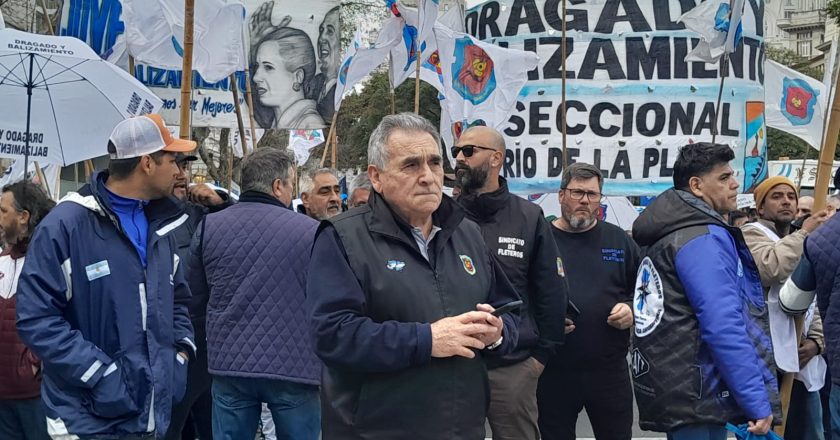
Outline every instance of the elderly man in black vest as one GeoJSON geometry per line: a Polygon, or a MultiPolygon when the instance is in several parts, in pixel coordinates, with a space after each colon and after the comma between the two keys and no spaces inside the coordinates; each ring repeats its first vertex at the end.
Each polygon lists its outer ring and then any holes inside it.
{"type": "Polygon", "coordinates": [[[495,308],[519,298],[486,248],[480,230],[449,197],[442,195],[443,169],[439,137],[433,125],[415,114],[386,115],[372,135],[368,146],[369,173],[374,190],[368,204],[322,222],[316,237],[308,275],[307,296],[312,303],[312,330],[315,336],[316,352],[325,364],[322,386],[322,426],[324,439],[483,439],[488,395],[487,371],[482,357],[504,355],[514,348],[518,338],[516,313],[496,317],[491,314],[495,308]]]}

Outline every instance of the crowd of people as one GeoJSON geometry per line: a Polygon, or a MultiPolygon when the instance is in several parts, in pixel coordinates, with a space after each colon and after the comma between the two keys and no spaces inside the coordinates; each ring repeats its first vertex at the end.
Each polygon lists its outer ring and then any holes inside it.
{"type": "Polygon", "coordinates": [[[755,219],[736,210],[738,187],[729,146],[707,143],[685,145],[674,164],[674,187],[658,196],[627,232],[598,218],[605,180],[597,166],[578,162],[564,168],[558,192],[562,213],[550,222],[538,206],[509,192],[502,170],[506,149],[504,136],[490,127],[469,127],[452,147],[458,196],[443,195],[444,167],[439,134],[430,122],[411,113],[385,116],[369,139],[367,172],[350,181],[344,213],[337,173],[319,168],[300,177],[301,213],[292,210],[297,172],[293,156],[281,149],[262,148],[242,160],[239,201],[203,185],[190,186],[189,167],[195,142],[173,139],[157,114],[128,119],[115,127],[109,142],[110,165],[55,205],[37,185],[25,181],[3,187],[0,205],[0,433],[1,439],[253,439],[262,424],[277,439],[484,439],[487,421],[495,440],[574,439],[578,416],[585,409],[598,440],[632,439],[634,397],[642,429],[664,432],[672,440],[724,440],[728,421],[761,436],[782,421],[780,385],[785,374],[796,373],[784,434],[787,439],[840,439],[840,218],[832,207],[815,213],[793,183],[779,176],[765,180],[755,191],[755,219]],[[797,335],[796,316],[805,323],[797,335]]]}

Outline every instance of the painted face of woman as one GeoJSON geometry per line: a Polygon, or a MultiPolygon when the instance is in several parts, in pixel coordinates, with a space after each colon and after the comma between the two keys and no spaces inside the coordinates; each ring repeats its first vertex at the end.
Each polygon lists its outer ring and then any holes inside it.
{"type": "Polygon", "coordinates": [[[297,81],[294,72],[288,72],[285,61],[280,55],[278,42],[268,41],[262,44],[257,52],[257,69],[254,75],[254,80],[256,87],[256,93],[261,104],[268,107],[287,106],[296,100],[295,95],[302,92],[296,91],[292,88],[297,81]]]}

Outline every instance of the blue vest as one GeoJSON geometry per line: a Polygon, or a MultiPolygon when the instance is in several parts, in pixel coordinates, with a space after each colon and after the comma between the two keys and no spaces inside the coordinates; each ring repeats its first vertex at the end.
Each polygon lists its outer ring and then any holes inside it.
{"type": "Polygon", "coordinates": [[[223,211],[208,215],[205,221],[202,244],[202,257],[210,295],[207,311],[207,338],[210,373],[219,375],[275,379],[317,385],[320,381],[321,363],[314,354],[310,336],[305,301],[306,274],[318,222],[278,205],[262,201],[249,201],[244,196],[239,203],[223,211]]]}

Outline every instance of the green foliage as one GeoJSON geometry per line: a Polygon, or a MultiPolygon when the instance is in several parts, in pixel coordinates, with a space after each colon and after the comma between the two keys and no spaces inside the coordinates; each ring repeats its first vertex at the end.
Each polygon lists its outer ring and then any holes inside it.
{"type": "MultiPolygon", "coordinates": [[[[345,97],[342,103],[337,121],[337,127],[339,164],[341,168],[353,167],[363,169],[367,167],[367,150],[368,140],[373,131],[384,116],[391,114],[391,102],[387,69],[380,69],[372,74],[369,80],[365,83],[362,91],[345,97]]],[[[440,105],[436,88],[421,81],[420,96],[420,113],[438,127],[440,120],[440,105]]],[[[395,90],[394,101],[395,112],[412,112],[414,108],[415,83],[411,78],[395,90]]],[[[323,151],[320,147],[312,155],[318,155],[323,151]]]]}

